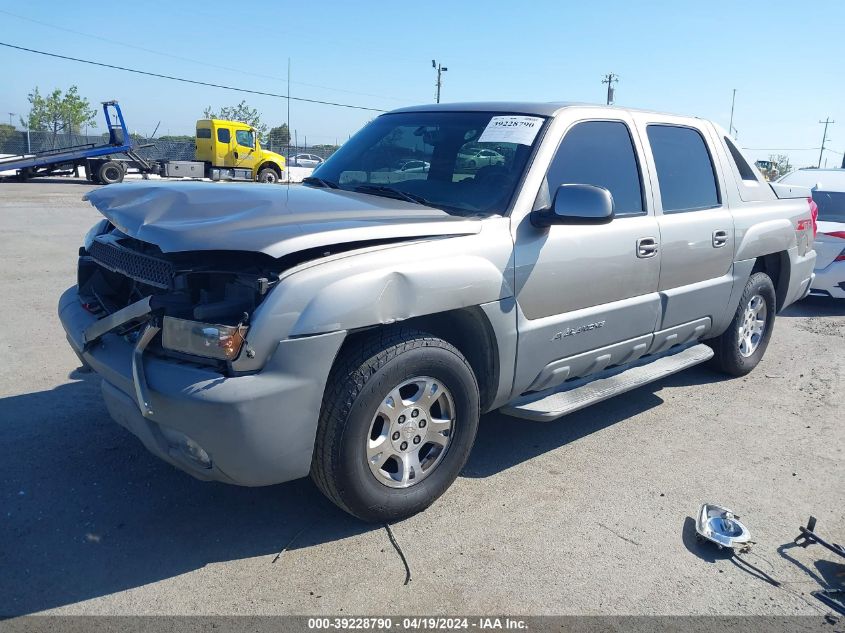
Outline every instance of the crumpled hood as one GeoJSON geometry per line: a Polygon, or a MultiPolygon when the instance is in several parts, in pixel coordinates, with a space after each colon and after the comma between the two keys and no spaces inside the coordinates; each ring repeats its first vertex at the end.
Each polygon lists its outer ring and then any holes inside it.
{"type": "Polygon", "coordinates": [[[120,230],[132,237],[157,246],[164,252],[208,250],[229,250],[261,252],[276,258],[305,249],[351,242],[479,233],[482,222],[454,216],[438,209],[378,196],[303,186],[191,182],[140,181],[104,186],[83,196],[120,230]]]}

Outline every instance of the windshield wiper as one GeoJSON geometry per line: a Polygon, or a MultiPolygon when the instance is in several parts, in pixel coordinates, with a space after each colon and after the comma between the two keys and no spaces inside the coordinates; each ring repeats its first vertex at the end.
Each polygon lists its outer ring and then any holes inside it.
{"type": "Polygon", "coordinates": [[[391,197],[427,206],[435,206],[433,203],[421,196],[403,191],[399,189],[387,186],[381,185],[364,184],[355,187],[355,191],[377,195],[386,195],[386,197],[391,197]]]}
{"type": "Polygon", "coordinates": [[[309,176],[302,179],[303,184],[311,184],[326,188],[336,189],[340,188],[338,184],[330,181],[325,180],[321,178],[312,176],[309,176]]]}

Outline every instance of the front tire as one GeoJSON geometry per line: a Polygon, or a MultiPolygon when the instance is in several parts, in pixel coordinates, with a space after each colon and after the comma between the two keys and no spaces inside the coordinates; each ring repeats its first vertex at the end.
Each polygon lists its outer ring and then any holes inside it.
{"type": "Polygon", "coordinates": [[[259,171],[257,179],[259,183],[268,183],[272,184],[278,182],[280,178],[276,171],[271,168],[264,168],[259,171]]]}
{"type": "Polygon", "coordinates": [[[480,413],[478,387],[474,373],[464,356],[452,345],[427,333],[406,328],[389,328],[354,342],[338,360],[330,376],[323,401],[311,469],[312,478],[323,493],[340,508],[363,520],[373,522],[392,522],[422,511],[443,494],[456,478],[467,461],[476,435],[480,413]]]}
{"type": "Polygon", "coordinates": [[[725,373],[736,376],[746,375],[755,368],[764,355],[773,331],[776,308],[776,294],[771,280],[765,273],[759,272],[751,275],[744,290],[732,322],[724,334],[707,342],[714,349],[713,365],[725,373]]]}

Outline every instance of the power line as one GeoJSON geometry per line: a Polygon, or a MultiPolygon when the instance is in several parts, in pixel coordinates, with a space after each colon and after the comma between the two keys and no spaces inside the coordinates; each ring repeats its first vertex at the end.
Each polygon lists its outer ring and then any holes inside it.
{"type": "MultiPolygon", "coordinates": [[[[0,13],[19,19],[69,33],[148,53],[218,69],[261,78],[287,82],[287,78],[252,72],[247,70],[230,67],[169,53],[107,38],[100,36],[48,23],[0,9],[0,13]]],[[[298,85],[357,95],[404,102],[409,100],[393,96],[388,96],[349,90],[322,85],[302,82],[289,82],[298,85]]]]}
{"type": "Polygon", "coordinates": [[[385,110],[370,107],[298,97],[291,97],[287,95],[254,90],[172,76],[99,62],[57,54],[0,42],[1,46],[51,57],[93,65],[143,75],[197,85],[205,86],[258,95],[324,105],[377,112],[385,112],[385,110]]]}

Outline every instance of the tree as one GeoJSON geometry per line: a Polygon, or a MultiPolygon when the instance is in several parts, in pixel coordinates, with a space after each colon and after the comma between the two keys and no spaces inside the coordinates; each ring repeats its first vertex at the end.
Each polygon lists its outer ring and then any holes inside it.
{"type": "Polygon", "coordinates": [[[96,109],[92,108],[88,100],[79,95],[77,86],[73,85],[63,94],[61,89],[55,89],[46,97],[41,95],[38,86],[27,96],[30,103],[30,111],[26,121],[21,117],[21,124],[33,131],[51,132],[54,144],[58,133],[79,133],[83,126],[96,127],[96,109]]]}
{"type": "Polygon", "coordinates": [[[204,110],[204,117],[210,119],[220,119],[244,122],[256,129],[260,138],[263,138],[267,131],[267,125],[261,122],[261,116],[257,109],[249,107],[244,100],[234,106],[225,106],[215,110],[210,106],[204,110]]]}
{"type": "Polygon", "coordinates": [[[267,142],[272,143],[273,146],[278,147],[289,145],[290,139],[290,134],[288,126],[287,123],[271,128],[267,134],[266,138],[267,142]]]}
{"type": "Polygon", "coordinates": [[[7,151],[15,146],[13,144],[11,148],[6,147],[7,143],[11,144],[17,133],[13,125],[6,124],[0,124],[0,152],[9,153],[18,153],[17,149],[12,152],[7,151]]]}
{"type": "Polygon", "coordinates": [[[778,154],[779,155],[770,154],[769,160],[772,165],[771,171],[773,180],[792,171],[793,167],[790,162],[788,155],[778,154]]]}

